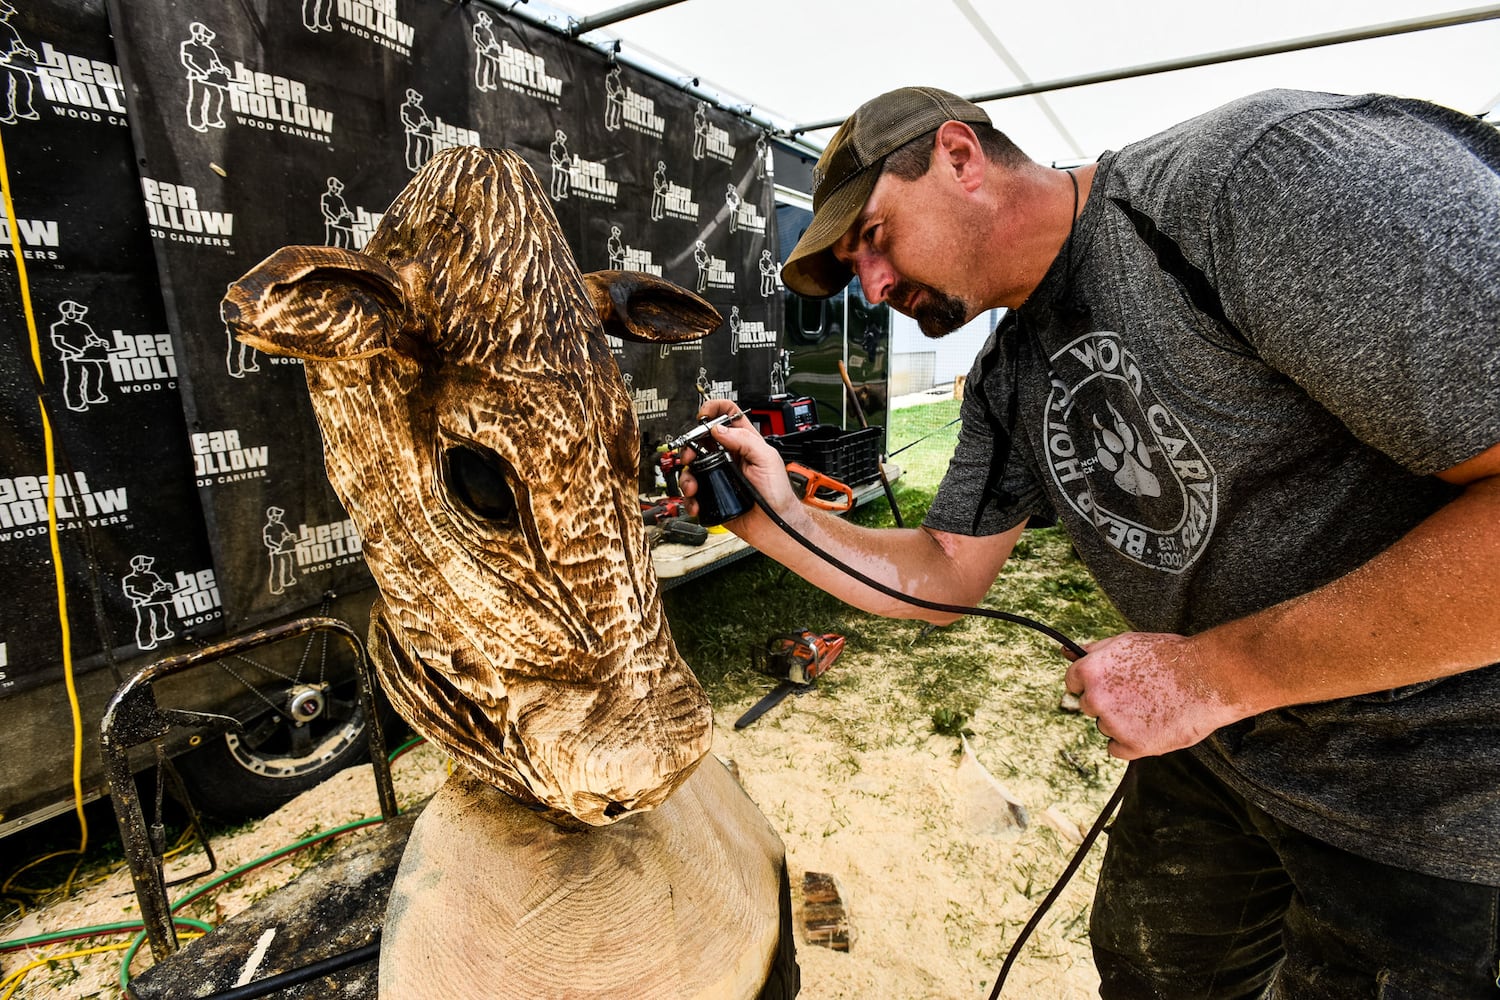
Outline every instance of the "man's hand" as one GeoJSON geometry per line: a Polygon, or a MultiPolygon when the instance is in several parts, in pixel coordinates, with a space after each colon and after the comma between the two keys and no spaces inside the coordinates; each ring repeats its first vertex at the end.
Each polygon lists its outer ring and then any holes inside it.
{"type": "Polygon", "coordinates": [[[1179,635],[1152,633],[1123,633],[1089,645],[1087,655],[1071,664],[1066,675],[1066,689],[1079,697],[1083,714],[1096,718],[1099,731],[1109,739],[1109,754],[1125,760],[1158,755],[1195,745],[1219,727],[1253,714],[1249,709],[1236,706],[1234,696],[1215,681],[1216,672],[1202,660],[1193,640],[1179,635]]]}
{"type": "MultiPolygon", "coordinates": [[[[729,454],[747,480],[769,505],[784,518],[792,518],[800,507],[800,502],[790,486],[784,463],[778,452],[767,443],[747,417],[718,425],[710,431],[714,438],[729,454]]],[[[706,400],[699,409],[700,418],[713,418],[723,414],[740,412],[736,403],[728,400],[706,400]]],[[[696,500],[697,484],[688,464],[678,476],[684,496],[689,499],[689,512],[695,516],[699,511],[696,500]]],[[[757,508],[728,523],[730,529],[743,536],[752,525],[747,519],[754,517],[765,520],[757,508]]],[[[692,459],[692,450],[690,445],[683,458],[692,459]]]]}

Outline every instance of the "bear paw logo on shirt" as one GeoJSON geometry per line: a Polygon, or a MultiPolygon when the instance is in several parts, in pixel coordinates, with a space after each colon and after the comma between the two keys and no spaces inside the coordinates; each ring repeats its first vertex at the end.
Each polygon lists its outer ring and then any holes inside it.
{"type": "Polygon", "coordinates": [[[1150,470],[1152,461],[1145,441],[1111,404],[1107,404],[1111,417],[1110,426],[1106,426],[1095,413],[1091,419],[1094,430],[1095,457],[1101,466],[1112,473],[1115,485],[1125,492],[1137,497],[1158,497],[1162,495],[1161,482],[1150,470]]]}

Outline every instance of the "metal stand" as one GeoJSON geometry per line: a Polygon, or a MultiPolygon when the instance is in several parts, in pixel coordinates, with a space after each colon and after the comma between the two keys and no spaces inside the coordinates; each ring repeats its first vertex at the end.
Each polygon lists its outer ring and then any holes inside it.
{"type": "Polygon", "coordinates": [[[160,708],[153,685],[159,680],[225,657],[320,630],[333,632],[347,640],[355,655],[359,693],[382,818],[389,820],[398,814],[383,732],[375,701],[376,681],[365,645],[346,622],[327,617],[306,617],[229,639],[193,652],[155,661],[123,684],[109,701],[101,725],[101,748],[111,797],[148,940],[157,962],[177,951],[178,943],[164,881],[163,862],[149,835],[129,759],[130,749],[147,741],[159,747],[173,725],[238,729],[238,721],[227,716],[160,708]]]}

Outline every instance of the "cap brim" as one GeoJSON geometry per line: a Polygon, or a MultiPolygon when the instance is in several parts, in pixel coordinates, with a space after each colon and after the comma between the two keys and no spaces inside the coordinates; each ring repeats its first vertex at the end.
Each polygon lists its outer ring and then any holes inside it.
{"type": "Polygon", "coordinates": [[[861,213],[878,179],[880,170],[877,164],[856,174],[831,193],[815,212],[811,223],[781,269],[782,282],[799,295],[823,299],[836,293],[852,280],[853,272],[834,257],[831,248],[845,235],[861,213]]]}

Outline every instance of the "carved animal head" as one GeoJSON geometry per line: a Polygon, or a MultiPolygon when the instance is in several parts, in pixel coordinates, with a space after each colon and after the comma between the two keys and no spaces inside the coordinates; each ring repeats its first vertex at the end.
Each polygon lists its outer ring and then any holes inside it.
{"type": "Polygon", "coordinates": [[[513,152],[462,148],[434,156],[392,205],[362,253],[324,246],[284,248],[231,285],[221,309],[237,338],[264,352],[302,357],[324,440],[327,474],[363,537],[364,553],[380,592],[372,617],[370,651],[390,700],[415,729],[485,780],[523,801],[541,804],[556,822],[601,825],[664,801],[709,749],[711,716],[706,697],[670,639],[637,502],[640,432],[604,333],[642,341],[682,341],[716,329],[721,318],[706,302],[666,281],[625,271],[580,274],[534,173],[513,152]]]}

